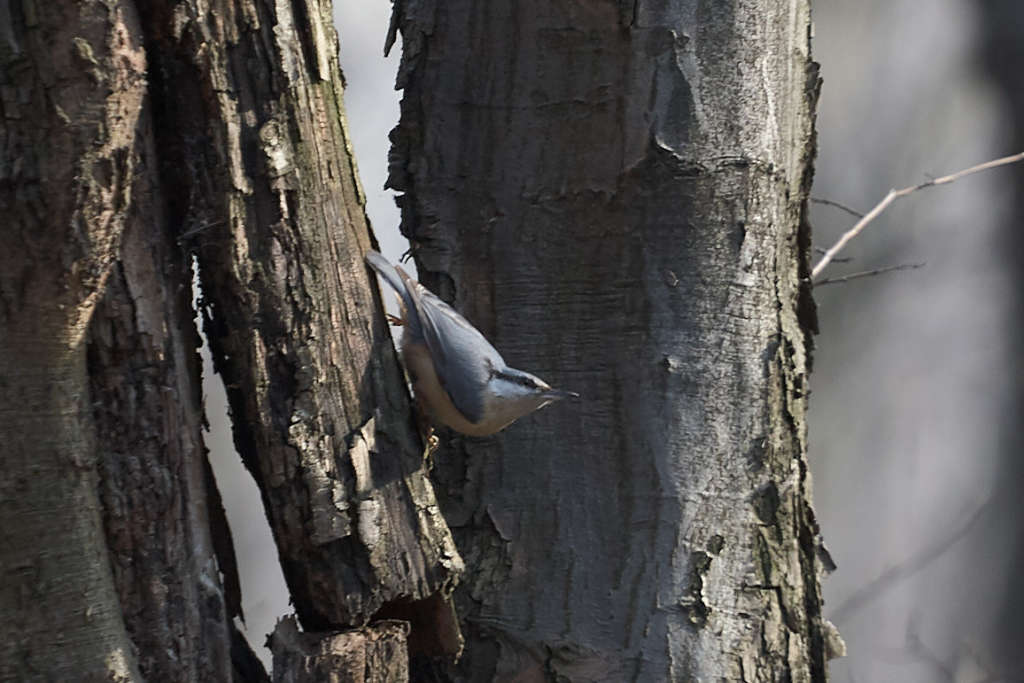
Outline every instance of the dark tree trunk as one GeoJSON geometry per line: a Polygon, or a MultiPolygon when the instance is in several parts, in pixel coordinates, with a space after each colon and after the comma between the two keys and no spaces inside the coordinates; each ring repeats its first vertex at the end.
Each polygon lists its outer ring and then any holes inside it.
{"type": "Polygon", "coordinates": [[[435,502],[409,412],[406,390],[361,256],[372,245],[344,126],[337,44],[327,1],[289,5],[215,2],[207,13],[187,1],[192,21],[176,34],[172,31],[182,3],[150,3],[143,17],[148,34],[153,36],[155,115],[173,224],[182,225],[200,264],[205,324],[217,369],[226,382],[237,448],[259,485],[296,610],[307,630],[365,625],[389,601],[415,602],[449,590],[462,564],[435,502]]]}
{"type": "Polygon", "coordinates": [[[283,673],[275,677],[275,683],[320,683],[324,681],[336,681],[348,683],[390,683],[409,680],[407,644],[409,623],[397,621],[380,621],[365,629],[315,637],[300,633],[294,619],[288,618],[279,623],[270,639],[271,647],[274,653],[274,671],[283,673]]]}
{"type": "Polygon", "coordinates": [[[819,545],[806,462],[806,405],[809,336],[814,316],[807,285],[808,231],[804,217],[814,154],[813,116],[818,80],[810,55],[808,2],[628,3],[488,3],[404,1],[394,11],[405,44],[399,83],[405,88],[400,125],[393,135],[392,186],[402,191],[403,231],[412,241],[422,281],[466,313],[500,349],[508,362],[583,395],[580,403],[557,404],[488,439],[453,438],[437,457],[442,507],[467,562],[467,579],[456,595],[467,638],[466,656],[445,675],[456,680],[825,680],[830,628],[821,618],[819,545]]]}
{"type": "Polygon", "coordinates": [[[336,39],[327,2],[259,3],[252,1],[156,2],[130,3],[0,2],[0,121],[0,205],[7,217],[0,261],[0,461],[3,636],[0,678],[82,680],[145,678],[152,680],[260,680],[266,677],[230,620],[241,608],[231,541],[201,440],[203,417],[191,299],[192,259],[201,263],[205,319],[218,368],[227,380],[237,445],[260,486],[307,645],[320,641],[339,673],[370,661],[374,680],[402,679],[407,646],[451,656],[461,645],[448,596],[462,566],[426,475],[403,381],[362,256],[372,243],[345,130],[336,39]],[[404,618],[413,626],[366,625],[383,614],[404,618]]]}

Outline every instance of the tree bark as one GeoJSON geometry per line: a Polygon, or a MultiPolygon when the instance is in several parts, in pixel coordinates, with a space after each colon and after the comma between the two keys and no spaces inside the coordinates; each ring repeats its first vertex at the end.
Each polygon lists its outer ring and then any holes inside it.
{"type": "Polygon", "coordinates": [[[270,638],[271,647],[274,653],[275,683],[390,683],[408,680],[408,654],[406,648],[406,640],[409,633],[409,623],[400,621],[380,621],[364,629],[328,634],[318,637],[300,633],[294,618],[287,618],[279,622],[270,638]]]}
{"type": "Polygon", "coordinates": [[[130,3],[85,1],[73,3],[4,3],[0,9],[0,107],[0,212],[4,216],[0,257],[0,434],[4,435],[0,465],[0,633],[0,680],[137,680],[134,656],[123,625],[103,537],[97,489],[95,432],[89,402],[84,339],[89,321],[118,253],[135,160],[136,126],[144,95],[146,62],[135,12],[130,3]]]}
{"type": "MultiPolygon", "coordinates": [[[[113,2],[0,3],[0,121],[0,206],[7,216],[0,262],[0,429],[5,441],[0,469],[2,500],[0,678],[85,680],[157,680],[259,680],[265,677],[230,620],[239,610],[239,589],[226,525],[204,452],[190,285],[192,257],[201,263],[205,318],[218,368],[227,379],[238,446],[260,486],[297,611],[312,640],[328,641],[339,627],[371,640],[382,627],[362,627],[385,614],[401,614],[414,628],[389,627],[384,655],[416,643],[430,653],[455,654],[461,642],[448,597],[462,566],[427,479],[402,377],[362,255],[372,242],[343,122],[342,85],[328,2],[271,3],[224,0],[212,3],[159,1],[134,4],[113,2]],[[88,363],[83,342],[91,321],[88,363]]],[[[405,676],[397,660],[384,677],[405,676]]]]}
{"type": "MultiPolygon", "coordinates": [[[[288,4],[220,0],[211,4],[154,2],[142,14],[154,57],[155,116],[171,215],[200,263],[204,322],[217,369],[226,383],[237,449],[259,485],[296,610],[306,630],[327,630],[364,625],[393,602],[415,607],[432,596],[447,598],[462,564],[439,510],[421,458],[422,450],[410,416],[407,392],[362,255],[372,244],[344,123],[341,79],[329,3],[312,0],[288,4]]],[[[436,646],[454,653],[458,639],[436,646]]]]}
{"type": "Polygon", "coordinates": [[[119,264],[109,279],[107,291],[91,322],[88,358],[92,403],[97,426],[101,493],[106,535],[122,612],[146,681],[230,681],[232,677],[232,617],[240,614],[240,590],[231,539],[208,464],[202,436],[203,414],[199,357],[195,354],[199,341],[193,322],[191,256],[176,244],[162,202],[164,198],[157,175],[157,157],[148,107],[139,123],[139,154],[119,264]]]}
{"type": "Polygon", "coordinates": [[[815,320],[807,282],[809,229],[804,217],[814,154],[813,114],[819,80],[810,53],[808,2],[484,3],[396,2],[394,25],[403,32],[402,119],[393,137],[391,186],[402,191],[403,231],[411,240],[422,281],[460,309],[495,343],[509,363],[583,395],[582,402],[552,406],[489,439],[452,438],[437,458],[440,502],[467,562],[467,579],[456,595],[467,638],[465,657],[444,676],[454,680],[666,680],[825,681],[830,628],[821,618],[822,551],[811,505],[805,418],[810,336],[815,320]]]}

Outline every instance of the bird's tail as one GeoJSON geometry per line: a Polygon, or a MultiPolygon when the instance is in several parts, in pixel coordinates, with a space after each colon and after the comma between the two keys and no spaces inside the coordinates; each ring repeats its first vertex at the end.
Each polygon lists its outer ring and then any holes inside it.
{"type": "Polygon", "coordinates": [[[382,255],[375,251],[368,251],[365,256],[366,261],[376,272],[380,274],[389,285],[400,295],[405,299],[407,295],[406,288],[404,283],[399,276],[394,266],[382,255]]]}

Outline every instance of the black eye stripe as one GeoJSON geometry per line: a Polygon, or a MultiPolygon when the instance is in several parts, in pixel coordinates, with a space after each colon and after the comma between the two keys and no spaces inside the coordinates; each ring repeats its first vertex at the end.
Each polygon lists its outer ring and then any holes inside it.
{"type": "Polygon", "coordinates": [[[495,376],[508,381],[530,388],[536,388],[537,386],[535,382],[530,378],[514,375],[507,374],[499,371],[495,373],[495,376]]]}

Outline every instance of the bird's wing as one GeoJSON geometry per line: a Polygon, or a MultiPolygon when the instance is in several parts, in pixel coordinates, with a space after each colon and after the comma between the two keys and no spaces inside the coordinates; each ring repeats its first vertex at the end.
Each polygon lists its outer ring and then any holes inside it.
{"type": "Polygon", "coordinates": [[[504,360],[484,336],[461,315],[424,287],[414,280],[400,268],[396,267],[396,271],[404,283],[422,328],[423,337],[431,354],[438,377],[451,398],[453,404],[470,422],[477,423],[483,419],[485,407],[482,389],[489,380],[492,370],[499,370],[505,367],[504,360]]]}
{"type": "Polygon", "coordinates": [[[419,340],[423,338],[422,325],[411,294],[405,283],[398,273],[398,269],[389,262],[386,258],[376,251],[368,251],[365,256],[366,262],[401,296],[404,306],[404,320],[405,334],[410,335],[410,339],[419,340]]]}

